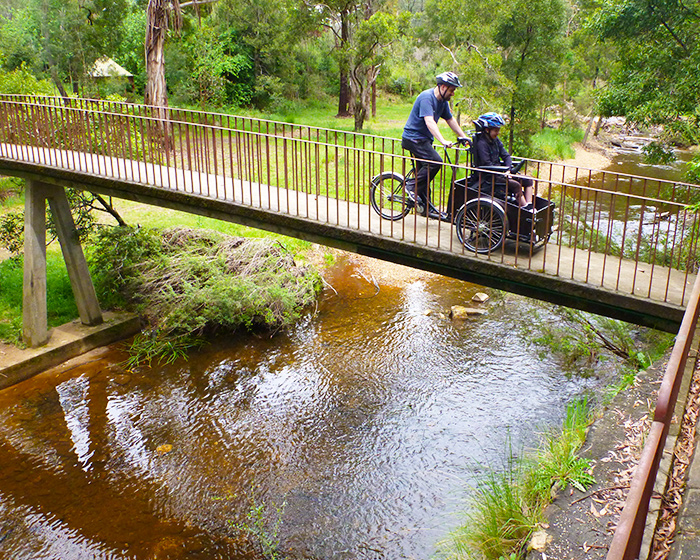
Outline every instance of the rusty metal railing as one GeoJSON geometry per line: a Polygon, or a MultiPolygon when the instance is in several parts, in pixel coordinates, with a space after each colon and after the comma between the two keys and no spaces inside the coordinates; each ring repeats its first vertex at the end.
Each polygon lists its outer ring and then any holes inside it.
{"type": "MultiPolygon", "coordinates": [[[[0,157],[186,192],[400,240],[445,251],[468,254],[449,224],[431,221],[412,213],[400,221],[381,220],[372,210],[369,198],[371,177],[387,170],[405,176],[413,164],[396,139],[216,113],[97,100],[50,97],[0,95],[0,157]]],[[[471,256],[677,305],[684,305],[700,262],[698,247],[698,215],[690,203],[700,201],[700,189],[697,185],[585,169],[557,163],[529,160],[525,171],[536,180],[537,194],[555,202],[557,208],[550,243],[535,254],[505,245],[486,255],[471,256]]],[[[467,177],[474,170],[463,163],[440,174],[433,187],[433,203],[445,208],[454,177],[467,177]]]]}
{"type": "Polygon", "coordinates": [[[657,399],[653,421],[649,430],[641,456],[635,469],[629,492],[609,549],[607,560],[633,560],[639,557],[651,498],[678,397],[692,346],[700,312],[700,276],[695,282],[685,314],[664,375],[657,399]]]}

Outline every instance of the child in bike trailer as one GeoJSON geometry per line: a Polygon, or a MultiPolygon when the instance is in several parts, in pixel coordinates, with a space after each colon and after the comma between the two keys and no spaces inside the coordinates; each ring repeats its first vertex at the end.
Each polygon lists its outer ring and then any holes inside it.
{"type": "MultiPolygon", "coordinates": [[[[513,169],[512,160],[510,155],[506,150],[498,136],[501,128],[505,123],[503,117],[493,111],[480,116],[474,123],[478,132],[474,147],[476,167],[487,166],[503,166],[513,169]]],[[[533,180],[527,177],[510,175],[507,178],[507,189],[517,198],[518,206],[525,210],[533,210],[533,180]]]]}
{"type": "Polygon", "coordinates": [[[439,170],[443,160],[432,145],[435,137],[445,147],[453,146],[441,134],[437,124],[440,118],[444,119],[457,136],[460,143],[465,144],[469,141],[451,112],[449,102],[454,95],[456,88],[461,87],[458,76],[452,72],[443,72],[436,77],[436,86],[419,94],[415,101],[402,135],[402,147],[410,152],[415,159],[416,176],[406,182],[406,190],[423,209],[423,214],[434,219],[448,220],[447,215],[439,211],[430,203],[429,187],[439,170]],[[420,160],[428,160],[436,164],[428,163],[420,160]]]}

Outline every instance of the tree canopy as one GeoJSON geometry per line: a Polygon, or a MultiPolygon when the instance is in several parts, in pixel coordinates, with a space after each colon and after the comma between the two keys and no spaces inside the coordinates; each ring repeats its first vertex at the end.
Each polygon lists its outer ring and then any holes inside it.
{"type": "Polygon", "coordinates": [[[160,8],[167,21],[148,37],[161,51],[160,98],[177,104],[217,107],[255,107],[282,112],[302,100],[338,100],[338,116],[353,114],[359,130],[369,116],[372,94],[376,90],[409,98],[433,84],[436,73],[451,69],[459,74],[465,86],[455,98],[460,110],[473,118],[490,109],[510,117],[510,134],[525,139],[543,125],[545,114],[582,114],[622,115],[632,122],[664,125],[670,137],[679,142],[699,144],[700,50],[698,38],[699,0],[507,0],[496,4],[482,0],[330,0],[320,3],[303,0],[207,0],[196,2],[165,0],[1,0],[0,13],[0,62],[7,84],[17,84],[18,71],[31,74],[39,86],[49,79],[62,94],[94,95],[87,72],[98,57],[108,55],[134,74],[135,91],[124,93],[136,100],[159,97],[147,89],[157,79],[148,73],[146,32],[150,10],[160,8]]]}
{"type": "Polygon", "coordinates": [[[700,115],[700,3],[696,1],[682,2],[675,0],[605,0],[591,18],[591,26],[602,40],[610,41],[618,47],[619,58],[614,65],[611,79],[600,100],[601,112],[605,115],[625,115],[632,121],[645,124],[662,124],[687,142],[698,143],[698,119],[700,115]]]}

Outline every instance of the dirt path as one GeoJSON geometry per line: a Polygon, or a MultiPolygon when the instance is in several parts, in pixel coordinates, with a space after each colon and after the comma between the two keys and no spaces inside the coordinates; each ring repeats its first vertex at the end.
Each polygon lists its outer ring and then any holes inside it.
{"type": "Polygon", "coordinates": [[[596,169],[603,169],[611,164],[611,159],[607,154],[601,144],[592,144],[592,148],[587,149],[578,144],[574,146],[576,154],[574,158],[569,159],[562,162],[567,165],[596,169]]]}

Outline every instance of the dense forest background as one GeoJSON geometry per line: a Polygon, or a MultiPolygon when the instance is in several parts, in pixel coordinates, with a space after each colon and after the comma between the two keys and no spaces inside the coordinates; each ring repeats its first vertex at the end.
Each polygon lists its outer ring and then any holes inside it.
{"type": "Polygon", "coordinates": [[[370,118],[374,97],[398,96],[407,99],[433,84],[435,74],[448,69],[458,73],[464,85],[455,98],[461,112],[474,117],[484,110],[495,110],[510,117],[510,142],[515,141],[519,153],[527,152],[528,139],[549,122],[563,128],[591,116],[622,116],[639,127],[659,126],[662,147],[700,145],[700,0],[657,0],[385,0],[329,0],[325,3],[295,0],[0,0],[0,91],[10,93],[47,93],[93,97],[117,93],[131,100],[232,111],[247,107],[285,115],[301,104],[337,104],[337,116],[353,116],[356,131],[370,118]],[[99,85],[88,76],[97,58],[106,54],[133,74],[133,84],[99,85]],[[147,88],[157,80],[158,69],[166,86],[159,100],[147,88]]]}

